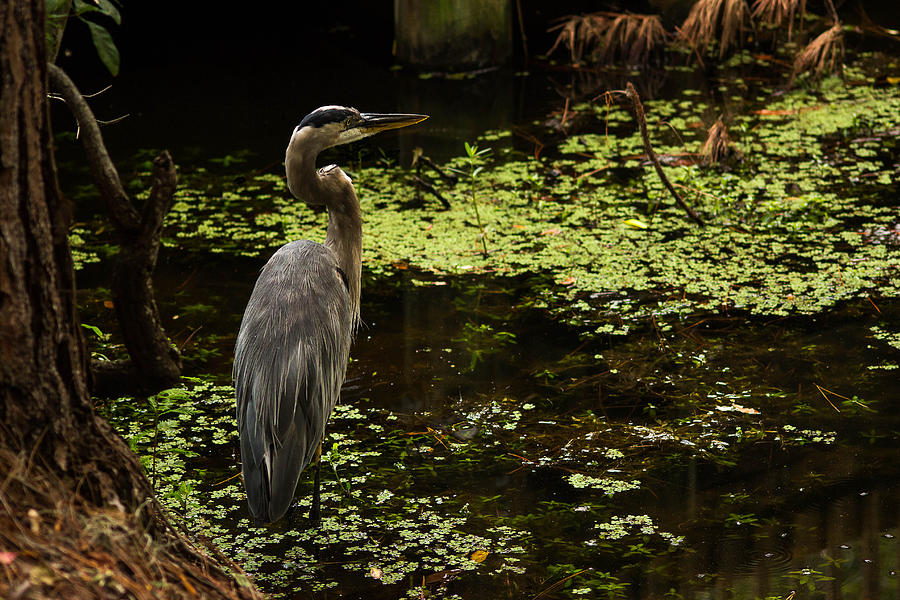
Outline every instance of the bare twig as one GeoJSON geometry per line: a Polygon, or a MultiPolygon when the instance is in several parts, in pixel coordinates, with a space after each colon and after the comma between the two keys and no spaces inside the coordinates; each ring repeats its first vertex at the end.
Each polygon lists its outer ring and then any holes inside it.
{"type": "Polygon", "coordinates": [[[699,225],[704,226],[705,224],[701,218],[683,199],[675,189],[665,174],[662,168],[657,156],[652,147],[647,130],[646,119],[643,107],[638,93],[632,84],[629,81],[626,86],[626,94],[631,100],[633,104],[636,118],[641,132],[645,151],[649,159],[653,164],[658,175],[666,188],[675,199],[678,204],[688,215],[692,219],[699,225]]]}
{"type": "Polygon", "coordinates": [[[825,0],[825,3],[828,10],[833,24],[840,24],[840,22],[833,0],[825,0]]]}
{"type": "Polygon", "coordinates": [[[521,0],[516,0],[516,5],[520,34],[523,50],[524,61],[527,65],[529,58],[529,54],[522,9],[521,0]]]}
{"type": "Polygon", "coordinates": [[[440,178],[451,184],[456,184],[459,178],[455,175],[446,171],[436,164],[427,156],[421,155],[419,158],[420,161],[428,166],[437,173],[440,178]]]}
{"type": "Polygon", "coordinates": [[[88,99],[97,97],[101,95],[112,88],[112,85],[108,85],[94,93],[82,94],[82,97],[88,99]]]}
{"type": "Polygon", "coordinates": [[[90,107],[74,83],[60,67],[50,63],[48,71],[51,84],[65,100],[77,121],[90,168],[102,196],[106,203],[113,222],[120,231],[127,233],[136,233],[140,227],[140,216],[131,203],[121,183],[119,176],[103,142],[99,126],[90,107]]]}

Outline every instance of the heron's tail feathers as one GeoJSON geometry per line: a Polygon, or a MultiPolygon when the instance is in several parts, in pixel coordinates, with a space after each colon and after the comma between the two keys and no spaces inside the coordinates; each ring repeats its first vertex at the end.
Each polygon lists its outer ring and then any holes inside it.
{"type": "MultiPolygon", "coordinates": [[[[267,523],[274,522],[284,516],[290,506],[300,475],[312,458],[304,441],[300,443],[299,437],[292,426],[286,431],[281,444],[271,441],[267,443],[262,434],[257,435],[252,431],[243,431],[241,437],[242,468],[250,513],[258,522],[267,523]]],[[[246,423],[255,423],[252,419],[253,415],[248,414],[246,423]]]]}

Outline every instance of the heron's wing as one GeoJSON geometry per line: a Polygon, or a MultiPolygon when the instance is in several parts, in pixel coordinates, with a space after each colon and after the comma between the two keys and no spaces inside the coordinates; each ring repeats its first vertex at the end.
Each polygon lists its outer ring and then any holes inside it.
{"type": "Polygon", "coordinates": [[[276,252],[262,270],[245,311],[235,348],[234,379],[244,478],[251,514],[258,520],[269,522],[279,519],[289,507],[300,473],[310,463],[323,436],[326,422],[339,397],[346,370],[351,338],[352,316],[348,290],[333,253],[322,245],[307,240],[288,244],[276,252]]]}

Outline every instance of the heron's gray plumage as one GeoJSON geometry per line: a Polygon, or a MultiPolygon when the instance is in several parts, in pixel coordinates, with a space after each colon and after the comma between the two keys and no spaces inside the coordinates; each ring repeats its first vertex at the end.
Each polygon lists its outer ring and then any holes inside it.
{"type": "Polygon", "coordinates": [[[326,205],[330,217],[324,244],[304,240],[288,243],[277,251],[262,269],[247,305],[236,342],[233,373],[244,478],[250,512],[257,522],[274,522],[287,512],[301,472],[315,457],[344,380],[352,338],[359,321],[362,232],[359,203],[350,178],[334,164],[316,171],[315,160],[321,149],[349,142],[383,130],[416,123],[427,117],[419,115],[384,115],[363,113],[348,107],[326,106],[307,115],[293,133],[284,158],[288,187],[294,196],[311,204],[326,205]]]}
{"type": "Polygon", "coordinates": [[[268,522],[279,519],[288,508],[300,474],[311,461],[323,436],[326,422],[338,399],[344,379],[352,334],[348,327],[354,320],[352,303],[334,253],[325,246],[309,241],[295,241],[279,249],[262,270],[248,304],[236,344],[234,374],[244,476],[251,513],[259,521],[268,522]]]}

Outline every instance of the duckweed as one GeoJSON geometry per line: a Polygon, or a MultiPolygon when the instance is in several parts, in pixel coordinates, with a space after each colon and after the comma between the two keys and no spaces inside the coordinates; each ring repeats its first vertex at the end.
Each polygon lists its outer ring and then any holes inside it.
{"type": "MultiPolygon", "coordinates": [[[[709,224],[701,230],[686,220],[642,159],[642,145],[625,108],[580,104],[572,108],[593,118],[592,125],[533,158],[505,132],[487,132],[476,143],[493,149],[477,179],[455,186],[439,184],[453,208],[444,211],[416,193],[403,168],[363,165],[353,171],[364,214],[364,277],[423,296],[440,287],[473,290],[474,306],[454,332],[421,352],[448,368],[432,375],[443,405],[437,409],[422,398],[413,414],[391,410],[365,396],[336,407],[324,444],[322,526],[310,529],[305,522],[311,482],[301,477],[297,505],[287,522],[257,529],[248,520],[237,460],[232,390],[212,374],[143,402],[125,398],[100,408],[139,455],[166,508],[215,542],[274,597],[345,595],[460,599],[459,589],[513,590],[524,597],[625,597],[633,572],[677,573],[679,561],[710,526],[737,529],[761,543],[769,533],[763,512],[781,516],[778,497],[765,507],[747,493],[729,493],[725,515],[714,503],[666,522],[665,502],[682,502],[688,473],[738,473],[739,465],[764,463],[774,455],[830,456],[841,443],[869,448],[896,437],[889,428],[864,428],[883,405],[869,396],[897,367],[898,333],[889,318],[863,328],[868,349],[835,341],[823,349],[808,340],[820,316],[880,303],[888,313],[898,297],[895,133],[900,91],[829,80],[815,93],[798,89],[766,99],[757,111],[733,117],[730,132],[744,160],[723,171],[680,160],[665,170],[709,224]],[[578,343],[527,367],[517,362],[530,330],[514,319],[524,313],[547,322],[547,335],[570,336],[578,343]],[[501,315],[481,303],[485,280],[513,290],[501,315]],[[846,361],[860,368],[841,376],[826,368],[846,361]],[[712,323],[725,323],[737,332],[699,331],[712,323]],[[492,378],[515,372],[503,386],[492,378]],[[783,322],[776,335],[764,324],[783,322]],[[484,256],[480,229],[489,242],[484,256]]],[[[166,245],[181,252],[260,258],[292,238],[324,239],[324,216],[288,196],[281,174],[267,173],[226,181],[207,170],[185,171],[164,232],[166,245]]],[[[697,149],[710,105],[688,90],[673,101],[647,100],[647,113],[679,133],[654,133],[659,154],[680,157],[697,149]]],[[[78,267],[106,260],[113,251],[90,224],[73,229],[70,240],[78,267]]],[[[803,468],[805,483],[840,481],[840,475],[803,468]]],[[[198,303],[185,318],[215,311],[198,303]]],[[[445,166],[466,170],[465,156],[445,166]]]]}

